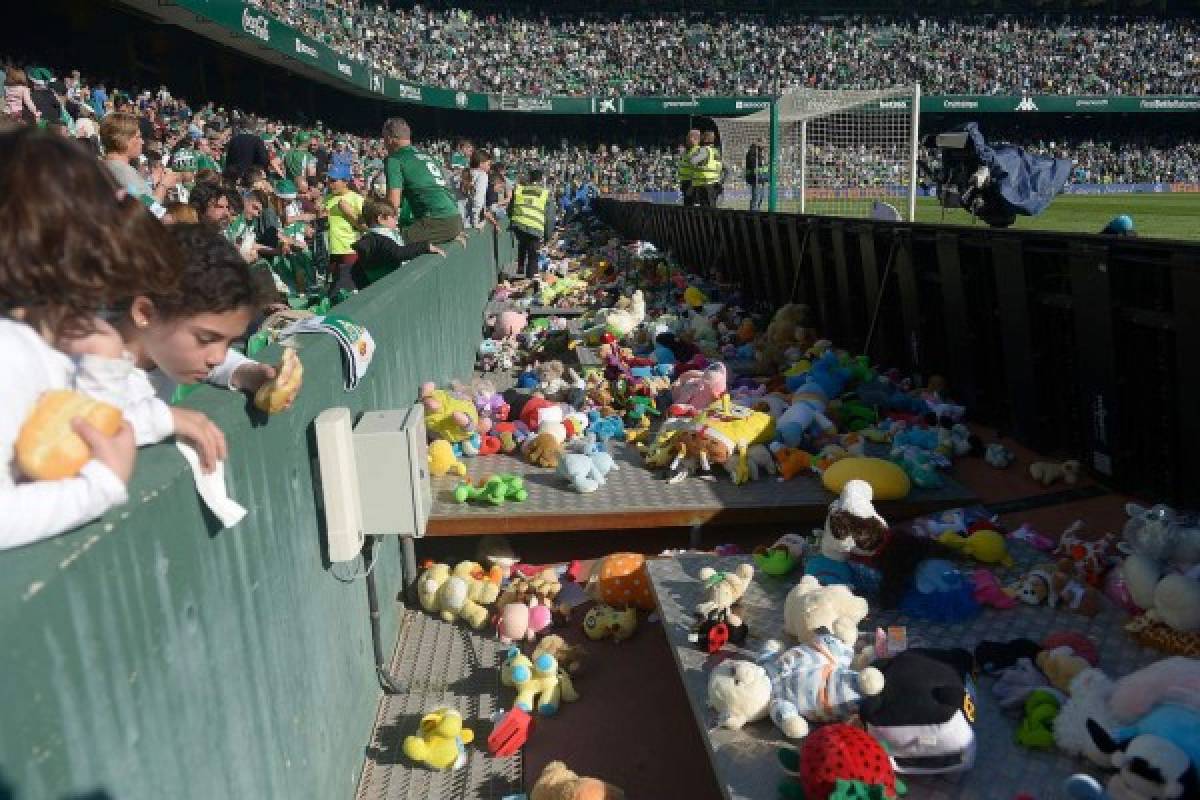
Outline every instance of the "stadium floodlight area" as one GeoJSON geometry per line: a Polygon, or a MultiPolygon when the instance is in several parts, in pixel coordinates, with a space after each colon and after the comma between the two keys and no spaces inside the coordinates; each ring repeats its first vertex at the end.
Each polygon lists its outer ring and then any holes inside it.
{"type": "Polygon", "coordinates": [[[769,151],[772,165],[769,209],[815,214],[856,217],[879,215],[882,202],[894,208],[903,219],[913,220],[915,212],[920,95],[919,85],[875,90],[791,90],[781,95],[770,108],[743,117],[715,119],[720,137],[722,160],[727,169],[723,204],[744,207],[748,191],[743,168],[748,147],[759,141],[769,151]]]}

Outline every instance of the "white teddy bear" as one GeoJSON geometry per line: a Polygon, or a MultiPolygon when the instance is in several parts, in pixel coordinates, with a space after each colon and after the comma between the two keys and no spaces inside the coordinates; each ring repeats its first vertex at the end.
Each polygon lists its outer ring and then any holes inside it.
{"type": "Polygon", "coordinates": [[[768,715],[787,738],[801,739],[809,733],[809,721],[821,723],[845,719],[856,713],[863,697],[878,694],[884,687],[884,675],[872,666],[856,672],[851,666],[854,659],[853,649],[831,634],[822,633],[814,637],[812,642],[783,650],[777,642],[770,642],[764,656],[757,663],[743,660],[728,660],[716,665],[710,677],[708,687],[708,704],[718,712],[718,726],[737,730],[768,715]]]}
{"type": "Polygon", "coordinates": [[[847,646],[854,647],[858,638],[858,627],[868,614],[868,604],[866,600],[853,594],[847,586],[838,584],[823,587],[813,575],[805,575],[786,597],[784,611],[784,628],[787,633],[803,642],[811,642],[822,628],[831,633],[847,646]]]}

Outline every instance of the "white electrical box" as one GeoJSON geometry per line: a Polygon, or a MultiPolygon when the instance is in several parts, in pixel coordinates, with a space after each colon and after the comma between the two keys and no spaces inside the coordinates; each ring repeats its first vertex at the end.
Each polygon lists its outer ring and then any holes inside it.
{"type": "Polygon", "coordinates": [[[418,538],[424,536],[432,502],[423,408],[420,404],[404,409],[366,412],[354,428],[354,452],[356,457],[363,531],[367,535],[400,535],[418,538]]]}
{"type": "Polygon", "coordinates": [[[331,562],[349,561],[357,557],[361,550],[364,540],[358,474],[356,466],[350,411],[343,406],[323,410],[315,420],[321,492],[326,524],[328,555],[331,562]]]}

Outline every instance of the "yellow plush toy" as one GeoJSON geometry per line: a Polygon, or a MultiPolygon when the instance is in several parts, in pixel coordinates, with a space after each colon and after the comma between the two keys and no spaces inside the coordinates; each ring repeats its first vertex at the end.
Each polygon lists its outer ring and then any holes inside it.
{"type": "Polygon", "coordinates": [[[473,401],[436,388],[434,383],[427,383],[422,386],[420,398],[424,407],[426,429],[432,438],[441,438],[453,443],[463,442],[472,436],[478,424],[478,413],[473,401]]]}
{"type": "Polygon", "coordinates": [[[501,668],[501,681],[503,685],[515,688],[517,692],[515,706],[532,713],[536,699],[538,712],[544,715],[551,715],[557,712],[560,702],[575,702],[578,696],[567,673],[559,668],[556,659],[547,652],[538,653],[536,660],[531,660],[515,646],[509,649],[501,668]]]}
{"type": "Polygon", "coordinates": [[[443,439],[439,439],[429,443],[428,454],[428,462],[431,475],[440,477],[449,474],[465,477],[467,473],[466,467],[454,454],[453,447],[450,442],[443,439]]]}
{"type": "Polygon", "coordinates": [[[911,489],[911,482],[904,470],[894,463],[883,459],[867,457],[847,457],[830,464],[822,475],[822,482],[826,489],[838,495],[846,483],[855,479],[866,481],[872,488],[875,500],[893,500],[905,498],[911,489]]]}
{"type": "Polygon", "coordinates": [[[993,530],[978,530],[966,537],[952,532],[943,533],[937,540],[941,543],[972,557],[976,560],[988,564],[999,564],[1010,568],[1014,562],[1008,553],[1004,536],[993,530]]]}
{"type": "Polygon", "coordinates": [[[706,436],[716,438],[729,446],[731,460],[734,460],[730,472],[735,484],[741,484],[750,480],[749,449],[752,445],[766,444],[772,441],[775,435],[775,420],[770,414],[743,406],[733,405],[727,393],[696,419],[696,430],[706,436]]]}
{"type": "Polygon", "coordinates": [[[462,716],[458,711],[448,707],[441,707],[423,716],[416,735],[406,737],[402,746],[404,754],[413,761],[427,765],[437,770],[456,769],[464,766],[467,760],[465,746],[474,740],[473,731],[463,726],[462,716]]]}
{"type": "Polygon", "coordinates": [[[448,565],[439,563],[430,565],[422,574],[418,580],[418,597],[423,608],[428,612],[438,614],[440,618],[449,623],[462,619],[475,629],[481,628],[488,618],[487,610],[476,601],[472,599],[472,595],[479,596],[481,590],[475,586],[484,582],[452,574],[448,565]]]}

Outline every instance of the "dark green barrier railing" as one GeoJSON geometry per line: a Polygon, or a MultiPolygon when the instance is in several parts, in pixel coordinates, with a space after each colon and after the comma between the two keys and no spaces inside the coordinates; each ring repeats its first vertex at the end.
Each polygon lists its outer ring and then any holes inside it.
{"type": "Polygon", "coordinates": [[[740,285],[750,302],[767,309],[792,300],[810,305],[823,332],[840,345],[859,352],[865,347],[877,304],[879,309],[869,350],[874,361],[922,375],[944,374],[954,395],[969,406],[972,419],[988,424],[1049,455],[1078,458],[1108,484],[1128,492],[1192,506],[1200,502],[1200,416],[1196,411],[1200,388],[1200,243],[903,223],[633,203],[601,200],[599,214],[623,234],[672,250],[684,264],[740,285]]]}
{"type": "MultiPolygon", "coordinates": [[[[420,382],[470,374],[485,304],[495,278],[496,259],[512,260],[509,234],[493,238],[490,227],[462,247],[449,245],[449,259],[425,256],[338,307],[338,311],[368,326],[378,347],[370,371],[354,393],[344,392],[339,354],[331,337],[305,336],[301,343],[306,385],[294,409],[255,427],[242,395],[203,387],[185,403],[206,412],[225,432],[232,451],[226,473],[232,495],[250,510],[244,522],[222,531],[202,508],[183,460],[171,445],[142,449],[128,504],[81,530],[0,555],[0,677],[0,798],[55,800],[75,797],[160,800],[307,798],[329,800],[353,796],[378,697],[364,583],[340,583],[328,569],[315,497],[313,419],[325,407],[344,405],[357,412],[412,404],[420,382]]],[[[402,583],[398,542],[389,540],[379,549],[375,570],[384,598],[395,597],[402,583]]],[[[384,614],[384,642],[388,653],[398,632],[395,615],[384,614]]]]}

